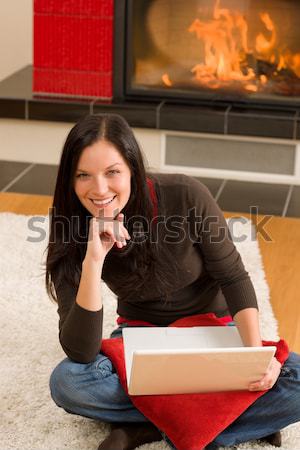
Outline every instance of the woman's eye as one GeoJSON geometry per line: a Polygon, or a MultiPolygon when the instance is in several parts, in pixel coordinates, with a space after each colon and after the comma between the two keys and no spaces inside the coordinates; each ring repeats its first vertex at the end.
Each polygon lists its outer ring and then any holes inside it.
{"type": "Polygon", "coordinates": [[[88,176],[88,174],[82,173],[78,174],[77,173],[76,178],[84,178],[88,176]]]}
{"type": "Polygon", "coordinates": [[[120,171],[118,170],[111,170],[107,173],[109,174],[113,174],[112,175],[120,173],[120,171]]]}

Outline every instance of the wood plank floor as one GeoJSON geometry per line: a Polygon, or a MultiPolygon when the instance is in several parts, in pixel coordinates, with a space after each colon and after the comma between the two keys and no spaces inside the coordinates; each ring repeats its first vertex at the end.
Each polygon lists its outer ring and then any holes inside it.
{"type": "MultiPolygon", "coordinates": [[[[291,350],[300,353],[300,244],[300,219],[292,218],[284,218],[273,216],[266,224],[265,229],[271,240],[267,241],[259,232],[257,235],[259,244],[262,255],[266,277],[270,290],[270,298],[274,313],[279,325],[279,335],[286,340],[291,350]]],[[[248,214],[242,213],[238,215],[251,218],[253,223],[256,224],[263,220],[263,216],[258,216],[255,222],[248,214]]],[[[237,216],[237,213],[224,213],[226,217],[237,216]]]]}
{"type": "MultiPolygon", "coordinates": [[[[271,238],[270,242],[266,241],[261,234],[257,234],[262,254],[267,281],[269,285],[271,294],[271,301],[275,315],[279,323],[279,328],[280,334],[288,343],[291,350],[300,352],[300,234],[300,219],[286,218],[282,218],[273,216],[266,224],[265,229],[271,238]]],[[[43,215],[47,214],[52,202],[52,197],[48,196],[44,196],[9,193],[0,193],[0,212],[8,211],[19,214],[34,215],[43,215]]],[[[243,213],[239,214],[238,213],[225,213],[225,217],[240,216],[250,216],[243,213]]],[[[263,219],[263,216],[259,216],[256,223],[263,219]]]]}

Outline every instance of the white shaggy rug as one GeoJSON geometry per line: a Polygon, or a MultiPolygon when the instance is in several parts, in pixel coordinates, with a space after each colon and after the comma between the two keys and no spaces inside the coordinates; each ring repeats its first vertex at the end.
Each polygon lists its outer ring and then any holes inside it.
{"type": "MultiPolygon", "coordinates": [[[[27,238],[38,238],[39,232],[28,227],[30,216],[17,215],[10,213],[0,213],[0,246],[1,250],[0,269],[0,297],[1,317],[0,322],[1,344],[0,393],[1,402],[0,438],[0,450],[14,449],[19,450],[96,450],[99,442],[107,435],[109,428],[104,424],[92,420],[69,414],[55,405],[49,395],[48,382],[51,371],[64,356],[58,341],[58,317],[55,304],[48,299],[44,286],[44,278],[42,270],[43,252],[47,246],[46,237],[41,243],[29,242],[27,238]]],[[[269,301],[269,291],[264,276],[261,258],[257,242],[248,238],[244,243],[236,244],[253,281],[258,296],[261,314],[262,334],[265,339],[277,339],[277,325],[269,301]]],[[[112,293],[104,285],[105,323],[105,338],[115,327],[115,310],[116,302],[112,293]]],[[[286,428],[283,432],[283,443],[282,450],[293,450],[300,449],[300,423],[286,428]]],[[[241,445],[237,449],[273,449],[274,447],[253,442],[241,445]]],[[[165,442],[144,445],[142,450],[165,450],[170,449],[165,442]]],[[[234,235],[251,234],[249,221],[246,225],[237,224],[234,235]]],[[[44,217],[34,225],[48,232],[48,220],[44,217]]]]}

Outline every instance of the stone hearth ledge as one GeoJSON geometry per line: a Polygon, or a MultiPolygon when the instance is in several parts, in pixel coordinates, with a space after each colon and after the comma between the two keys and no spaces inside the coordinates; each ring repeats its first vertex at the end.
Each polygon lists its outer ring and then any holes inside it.
{"type": "Polygon", "coordinates": [[[81,117],[88,114],[106,112],[121,114],[129,123],[132,127],[165,130],[181,131],[227,135],[252,136],[296,140],[300,140],[300,108],[287,108],[279,109],[268,105],[264,108],[228,102],[223,103],[179,101],[171,100],[156,101],[136,100],[120,102],[116,101],[107,101],[99,98],[71,97],[42,94],[36,94],[32,92],[32,66],[27,66],[0,82],[0,117],[29,120],[41,120],[57,122],[75,122],[81,117]]]}

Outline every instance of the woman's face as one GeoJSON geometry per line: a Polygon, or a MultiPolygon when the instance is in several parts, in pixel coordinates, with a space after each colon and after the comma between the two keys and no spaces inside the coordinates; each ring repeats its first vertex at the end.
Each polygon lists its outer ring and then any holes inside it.
{"type": "Polygon", "coordinates": [[[115,217],[125,206],[129,200],[131,188],[131,173],[129,167],[119,152],[114,145],[104,140],[100,140],[92,145],[85,148],[80,157],[77,168],[75,172],[74,187],[75,193],[82,204],[94,217],[98,217],[101,211],[105,217],[115,217]]]}

